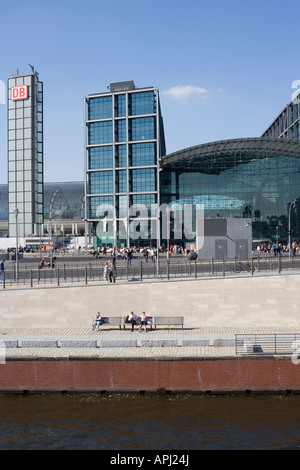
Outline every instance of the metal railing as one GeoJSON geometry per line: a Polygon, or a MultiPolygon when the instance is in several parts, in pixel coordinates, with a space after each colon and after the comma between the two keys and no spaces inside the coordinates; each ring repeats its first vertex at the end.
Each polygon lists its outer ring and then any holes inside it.
{"type": "Polygon", "coordinates": [[[290,334],[282,333],[276,334],[235,334],[235,345],[236,355],[292,355],[299,350],[300,352],[300,333],[294,333],[290,334]]]}
{"type": "MultiPolygon", "coordinates": [[[[117,281],[142,281],[146,279],[155,279],[160,280],[167,279],[196,278],[218,276],[252,276],[258,273],[279,273],[283,271],[300,270],[300,257],[290,259],[281,257],[257,257],[247,260],[217,260],[213,259],[207,260],[190,260],[186,258],[180,259],[174,259],[169,261],[164,258],[160,258],[159,263],[145,260],[140,258],[134,259],[130,265],[124,260],[118,259],[116,263],[115,274],[117,281]]],[[[18,267],[13,262],[0,280],[0,287],[6,288],[15,285],[36,286],[46,284],[60,285],[64,283],[86,283],[103,281],[103,271],[105,261],[109,261],[110,257],[91,260],[86,259],[77,264],[76,259],[67,261],[63,258],[57,258],[55,268],[48,268],[38,269],[38,259],[30,262],[22,262],[18,267]]]]}

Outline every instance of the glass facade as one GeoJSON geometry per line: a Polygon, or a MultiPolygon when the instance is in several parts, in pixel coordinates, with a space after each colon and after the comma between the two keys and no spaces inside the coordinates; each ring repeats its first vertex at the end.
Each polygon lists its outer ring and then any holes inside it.
{"type": "MultiPolygon", "coordinates": [[[[195,233],[195,218],[197,206],[203,206],[205,219],[215,219],[248,218],[252,219],[252,236],[254,242],[264,241],[272,243],[277,239],[283,243],[287,243],[289,226],[289,214],[293,240],[300,241],[300,142],[294,141],[290,147],[284,148],[285,139],[262,140],[258,139],[230,141],[215,143],[221,150],[217,152],[208,144],[165,156],[161,160],[160,183],[159,191],[151,190],[157,186],[155,167],[138,168],[132,167],[99,171],[89,171],[89,219],[95,224],[94,229],[101,237],[101,243],[111,244],[114,236],[113,227],[118,234],[118,246],[126,243],[126,237],[131,235],[130,245],[156,243],[151,238],[148,221],[141,221],[143,238],[136,240],[125,222],[128,216],[131,224],[140,217],[147,219],[153,214],[153,208],[157,203],[162,208],[165,204],[172,209],[170,219],[171,234],[170,243],[186,244],[195,242],[194,238],[187,236],[183,224],[187,225],[195,233]],[[178,238],[175,233],[176,224],[174,208],[181,210],[182,237],[178,238]],[[266,142],[264,149],[260,148],[260,142],[266,142]],[[191,213],[184,211],[187,207],[192,207],[191,213]],[[256,150],[250,150],[250,145],[257,146],[256,150]],[[102,222],[107,217],[107,223],[102,222]]],[[[49,220],[51,204],[53,222],[60,220],[60,224],[72,219],[83,220],[85,213],[85,191],[84,182],[72,183],[44,183],[44,219],[49,220]]],[[[0,185],[0,221],[8,221],[8,185],[0,185]]],[[[161,229],[161,242],[166,243],[161,229]]]]}
{"type": "Polygon", "coordinates": [[[8,186],[3,184],[1,184],[0,187],[0,221],[8,221],[8,186]]]}
{"type": "Polygon", "coordinates": [[[90,103],[89,110],[89,120],[95,120],[99,119],[112,118],[112,98],[113,97],[109,96],[108,97],[100,98],[96,98],[90,103]]]}
{"type": "Polygon", "coordinates": [[[130,136],[129,136],[131,141],[147,140],[151,140],[155,138],[155,119],[151,117],[152,118],[136,118],[131,120],[130,123],[130,136]]]}
{"type": "Polygon", "coordinates": [[[286,106],[272,123],[266,130],[261,137],[276,138],[300,139],[300,95],[286,106]]]}
{"type": "Polygon", "coordinates": [[[53,220],[64,220],[77,219],[81,220],[84,216],[84,186],[83,182],[64,182],[60,183],[44,183],[44,218],[49,220],[50,212],[53,220]]]}
{"type": "Polygon", "coordinates": [[[99,169],[112,168],[113,166],[113,150],[112,146],[106,146],[102,147],[91,147],[89,150],[89,168],[92,169],[99,169]]]}
{"type": "Polygon", "coordinates": [[[97,95],[90,95],[85,98],[85,179],[86,211],[92,230],[95,247],[107,244],[118,246],[130,246],[134,244],[144,244],[148,239],[148,226],[153,218],[150,204],[159,201],[159,163],[161,156],[165,155],[165,148],[162,118],[160,113],[158,92],[157,88],[136,89],[133,82],[121,82],[110,85],[110,92],[97,95]],[[135,204],[144,204],[143,219],[142,223],[147,226],[146,230],[142,231],[137,235],[138,227],[134,234],[132,221],[136,221],[138,214],[130,211],[130,206],[135,204]]]}
{"type": "Polygon", "coordinates": [[[129,103],[130,111],[130,115],[134,116],[139,115],[151,114],[155,114],[156,111],[155,98],[152,92],[138,92],[140,93],[135,93],[130,95],[130,105],[129,103]]]}
{"type": "Polygon", "coordinates": [[[131,144],[129,150],[130,166],[150,166],[156,164],[156,147],[154,143],[147,143],[143,144],[131,144]]]}
{"type": "Polygon", "coordinates": [[[41,234],[43,223],[43,84],[38,78],[37,72],[27,75],[18,76],[8,79],[8,185],[9,195],[8,208],[9,236],[14,237],[17,231],[19,236],[26,236],[32,234],[41,234]]]}
{"type": "MultiPolygon", "coordinates": [[[[43,232],[48,231],[48,227],[45,223],[47,224],[50,218],[50,211],[53,223],[53,232],[59,231],[63,225],[65,232],[71,233],[72,223],[77,223],[83,227],[84,209],[84,182],[62,182],[60,183],[44,183],[44,212],[43,217],[44,221],[43,232]],[[55,225],[57,230],[54,230],[55,225]]],[[[4,185],[0,185],[0,235],[2,232],[2,236],[7,236],[8,208],[8,184],[4,185]]]]}
{"type": "Polygon", "coordinates": [[[270,144],[270,151],[259,149],[260,139],[250,141],[251,146],[257,143],[258,150],[247,149],[247,144],[241,139],[240,149],[234,150],[238,144],[237,140],[231,146],[230,141],[218,144],[222,151],[209,153],[209,146],[201,146],[190,151],[190,157],[186,159],[186,150],[178,153],[175,159],[167,156],[161,176],[161,203],[170,204],[175,204],[183,209],[186,204],[203,205],[205,219],[228,218],[252,218],[252,232],[253,240],[274,242],[276,240],[286,243],[288,239],[289,221],[289,209],[291,217],[291,229],[295,238],[300,241],[300,143],[293,142],[290,154],[284,148],[280,149],[277,139],[271,139],[270,144]]]}
{"type": "Polygon", "coordinates": [[[90,145],[107,143],[111,143],[112,141],[112,122],[110,121],[106,121],[102,122],[92,123],[89,126],[89,141],[90,145]]]}

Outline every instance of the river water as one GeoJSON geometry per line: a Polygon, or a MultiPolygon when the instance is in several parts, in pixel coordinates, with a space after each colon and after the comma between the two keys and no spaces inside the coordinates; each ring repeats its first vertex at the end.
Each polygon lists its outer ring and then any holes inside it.
{"type": "Polygon", "coordinates": [[[300,449],[300,395],[240,395],[224,396],[202,395],[118,395],[70,394],[24,395],[0,394],[0,450],[104,450],[111,451],[126,450],[137,451],[166,450],[173,451],[218,450],[300,449]]]}

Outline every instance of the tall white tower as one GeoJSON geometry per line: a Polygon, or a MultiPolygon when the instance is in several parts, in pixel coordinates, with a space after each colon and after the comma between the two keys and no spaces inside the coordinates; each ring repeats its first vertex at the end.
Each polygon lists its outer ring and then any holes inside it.
{"type": "Polygon", "coordinates": [[[8,79],[8,186],[9,216],[9,237],[17,236],[24,237],[32,234],[41,235],[43,224],[43,100],[43,83],[39,80],[37,72],[30,66],[32,70],[30,74],[18,75],[8,79]]]}

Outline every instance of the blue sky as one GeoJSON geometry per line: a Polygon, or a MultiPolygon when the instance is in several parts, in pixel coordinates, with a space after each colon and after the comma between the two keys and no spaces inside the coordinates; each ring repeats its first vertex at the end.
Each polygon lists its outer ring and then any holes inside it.
{"type": "MultiPolygon", "coordinates": [[[[82,181],[84,177],[83,122],[83,99],[87,94],[105,91],[112,81],[134,80],[136,87],[157,86],[159,90],[168,153],[191,146],[216,140],[259,136],[292,98],[292,82],[300,79],[298,44],[299,30],[299,0],[212,0],[208,1],[198,0],[115,0],[111,2],[99,0],[0,0],[1,38],[0,59],[0,80],[5,82],[17,68],[23,73],[31,72],[28,63],[34,66],[44,84],[44,176],[46,182],[82,181]]],[[[7,183],[7,106],[0,103],[0,184],[7,183]]]]}

